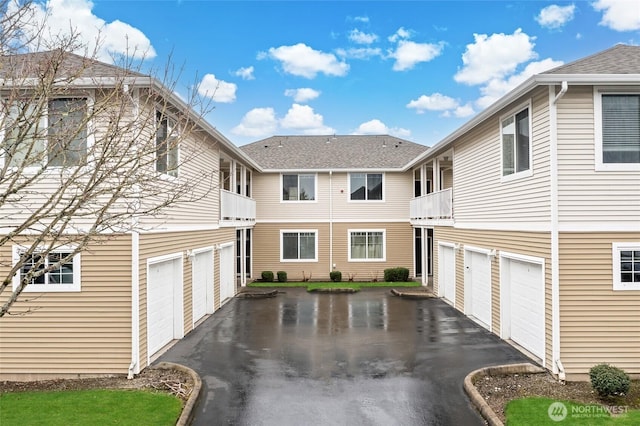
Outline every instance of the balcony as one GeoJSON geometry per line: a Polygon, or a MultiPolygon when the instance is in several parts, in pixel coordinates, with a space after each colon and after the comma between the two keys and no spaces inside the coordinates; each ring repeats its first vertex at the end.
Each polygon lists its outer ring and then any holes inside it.
{"type": "Polygon", "coordinates": [[[251,198],[225,190],[220,190],[220,226],[251,226],[255,224],[256,220],[256,202],[251,198]]]}
{"type": "Polygon", "coordinates": [[[453,224],[453,211],[452,188],[448,188],[440,191],[435,192],[415,198],[410,201],[410,219],[412,224],[417,225],[442,224],[453,224]]]}

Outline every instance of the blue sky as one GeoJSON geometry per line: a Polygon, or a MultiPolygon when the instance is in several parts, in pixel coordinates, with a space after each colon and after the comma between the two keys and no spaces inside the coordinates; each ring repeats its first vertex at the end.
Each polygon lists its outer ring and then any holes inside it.
{"type": "Polygon", "coordinates": [[[175,89],[184,97],[193,89],[212,100],[214,108],[206,118],[238,146],[274,135],[305,134],[390,134],[426,145],[433,145],[530,75],[610,47],[618,43],[640,45],[640,1],[610,0],[564,2],[532,1],[318,1],[178,1],[52,0],[37,4],[37,14],[49,13],[48,35],[76,28],[86,43],[92,44],[99,33],[101,40],[100,57],[109,62],[110,53],[122,54],[129,45],[129,53],[140,58],[145,51],[144,67],[161,70],[169,60],[182,70],[175,89]]]}

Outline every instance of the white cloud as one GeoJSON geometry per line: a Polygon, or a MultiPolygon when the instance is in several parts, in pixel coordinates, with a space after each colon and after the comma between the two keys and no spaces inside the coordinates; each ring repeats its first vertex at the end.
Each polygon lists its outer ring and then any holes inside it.
{"type": "Polygon", "coordinates": [[[454,77],[455,81],[471,85],[484,83],[496,78],[501,78],[515,71],[518,65],[537,57],[533,49],[535,38],[529,36],[518,29],[512,35],[500,33],[489,36],[485,34],[474,34],[475,43],[467,45],[463,58],[463,66],[454,77]]]}
{"type": "Polygon", "coordinates": [[[293,129],[301,132],[305,134],[334,134],[336,130],[324,125],[322,115],[314,112],[313,108],[307,105],[293,104],[284,118],[280,120],[281,127],[288,129],[293,129]]]}
{"type": "Polygon", "coordinates": [[[566,6],[551,5],[542,9],[536,19],[539,24],[544,27],[554,29],[560,28],[573,19],[576,8],[574,4],[566,6]]]}
{"type": "Polygon", "coordinates": [[[320,96],[321,92],[315,90],[310,88],[299,88],[297,89],[287,89],[284,94],[288,96],[293,98],[295,102],[299,103],[303,103],[314,99],[320,96]]]}
{"type": "Polygon", "coordinates": [[[461,105],[455,108],[452,112],[452,113],[455,117],[462,118],[468,117],[476,113],[473,107],[473,106],[469,103],[465,105],[461,105]]]}
{"type": "Polygon", "coordinates": [[[391,135],[404,138],[409,137],[411,133],[410,130],[402,128],[390,128],[381,121],[377,119],[373,119],[363,123],[351,134],[356,135],[391,135]]]}
{"type": "Polygon", "coordinates": [[[405,107],[416,109],[416,112],[420,114],[427,110],[432,111],[441,111],[454,109],[459,106],[459,102],[452,98],[439,93],[435,93],[429,96],[425,95],[422,95],[417,99],[410,101],[405,107]]]}
{"type": "Polygon", "coordinates": [[[290,74],[307,78],[312,79],[319,73],[332,76],[342,76],[346,75],[349,69],[349,65],[338,60],[335,55],[315,50],[308,46],[302,43],[291,46],[281,46],[277,48],[270,48],[268,52],[270,57],[281,62],[284,71],[290,74]]]}
{"type": "Polygon", "coordinates": [[[402,39],[407,39],[411,37],[411,35],[410,31],[405,29],[401,27],[392,35],[388,37],[389,41],[394,43],[402,39]]]}
{"type": "Polygon", "coordinates": [[[225,103],[230,103],[236,100],[236,91],[237,87],[236,84],[219,80],[212,74],[206,74],[198,85],[198,93],[202,96],[210,98],[216,102],[225,103]]]}
{"type": "Polygon", "coordinates": [[[366,16],[358,16],[354,18],[354,21],[360,22],[367,23],[370,21],[370,18],[366,16]]]}
{"type": "Polygon", "coordinates": [[[253,75],[254,69],[253,65],[248,67],[242,67],[235,71],[234,75],[238,76],[245,80],[254,80],[255,78],[253,75]]]}
{"type": "Polygon", "coordinates": [[[591,4],[596,11],[603,11],[603,17],[599,24],[617,31],[631,31],[640,30],[640,3],[636,0],[598,0],[591,4]]]}
{"type": "Polygon", "coordinates": [[[378,40],[378,35],[371,33],[365,33],[357,29],[353,29],[349,34],[349,39],[353,42],[359,44],[370,44],[378,40]]]}
{"type": "Polygon", "coordinates": [[[382,56],[382,50],[379,48],[373,48],[367,47],[365,48],[359,48],[337,49],[335,53],[344,58],[357,59],[367,60],[373,57],[382,56]]]}
{"type": "MultiPolygon", "coordinates": [[[[23,42],[33,39],[29,44],[29,48],[33,50],[40,49],[53,49],[61,47],[59,40],[75,35],[78,47],[74,53],[84,54],[96,52],[97,59],[106,62],[113,62],[113,55],[124,55],[131,58],[141,59],[154,58],[156,53],[150,41],[142,31],[128,24],[118,20],[107,22],[93,14],[93,3],[88,0],[49,0],[45,4],[34,2],[30,5],[31,13],[29,25],[24,26],[23,42]],[[43,30],[38,33],[39,28],[43,30]]],[[[17,7],[15,2],[9,2],[9,14],[17,7]]]]}
{"type": "Polygon", "coordinates": [[[253,109],[244,115],[240,124],[231,130],[232,133],[243,136],[258,137],[275,134],[277,127],[277,122],[274,109],[269,107],[270,108],[257,108],[253,109]]]}
{"type": "Polygon", "coordinates": [[[427,62],[440,55],[444,46],[440,44],[416,43],[412,41],[402,40],[398,44],[397,49],[388,56],[395,58],[396,60],[393,66],[393,70],[400,71],[411,69],[417,64],[421,62],[427,62]]]}

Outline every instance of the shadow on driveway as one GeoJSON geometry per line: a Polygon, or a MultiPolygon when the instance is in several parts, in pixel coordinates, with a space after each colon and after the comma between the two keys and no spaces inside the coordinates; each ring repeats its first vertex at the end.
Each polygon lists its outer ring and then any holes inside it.
{"type": "Polygon", "coordinates": [[[309,294],[303,289],[288,289],[272,299],[233,299],[156,361],[168,361],[183,364],[197,371],[203,380],[203,394],[195,412],[194,425],[483,425],[484,421],[471,405],[463,390],[463,378],[471,371],[484,366],[530,361],[518,351],[461,314],[439,299],[407,300],[390,295],[388,289],[365,289],[355,294],[309,294]]]}

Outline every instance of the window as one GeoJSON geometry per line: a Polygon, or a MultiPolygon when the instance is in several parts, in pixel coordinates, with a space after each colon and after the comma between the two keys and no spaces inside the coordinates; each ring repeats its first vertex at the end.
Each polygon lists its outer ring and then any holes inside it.
{"type": "Polygon", "coordinates": [[[640,242],[632,243],[613,243],[613,290],[640,290],[640,242]]]}
{"type": "Polygon", "coordinates": [[[179,148],[177,138],[177,130],[175,122],[158,111],[156,114],[156,124],[157,128],[156,135],[156,171],[169,176],[178,177],[179,148]]]}
{"type": "MultiPolygon", "coordinates": [[[[31,271],[37,272],[53,266],[54,268],[43,274],[32,278],[24,291],[27,292],[63,292],[80,291],[80,254],[76,254],[69,260],[64,260],[72,254],[73,250],[66,248],[62,248],[47,254],[35,253],[27,257],[21,269],[14,277],[13,285],[15,289],[19,285],[21,280],[31,271]]],[[[18,262],[25,251],[18,247],[14,247],[14,262],[18,262]]]]}
{"type": "Polygon", "coordinates": [[[282,174],[282,201],[315,201],[315,181],[316,177],[315,174],[282,174]]]}
{"type": "Polygon", "coordinates": [[[85,163],[87,151],[87,142],[86,119],[87,114],[86,103],[86,99],[69,98],[51,99],[48,104],[48,148],[49,166],[58,167],[69,167],[81,165],[85,163]]]}
{"type": "Polygon", "coordinates": [[[281,261],[317,261],[317,230],[288,230],[286,231],[281,231],[281,261]]]}
{"type": "Polygon", "coordinates": [[[383,200],[383,177],[382,173],[350,173],[350,200],[383,200]]]}
{"type": "Polygon", "coordinates": [[[501,123],[502,155],[502,175],[507,176],[525,172],[530,170],[531,146],[530,133],[529,106],[520,111],[503,119],[501,123]]]}
{"type": "Polygon", "coordinates": [[[16,101],[10,104],[5,104],[6,109],[6,113],[2,154],[10,167],[28,167],[42,164],[43,157],[45,152],[45,143],[46,139],[42,136],[41,132],[44,127],[43,122],[43,117],[38,115],[35,106],[31,103],[27,101],[16,101]],[[36,138],[40,135],[39,139],[36,138]]]}
{"type": "Polygon", "coordinates": [[[382,230],[349,230],[349,261],[385,261],[385,232],[382,230]]]}
{"type": "Polygon", "coordinates": [[[596,168],[600,170],[640,170],[640,93],[619,93],[607,92],[601,93],[596,90],[595,105],[596,157],[596,168]]]}

